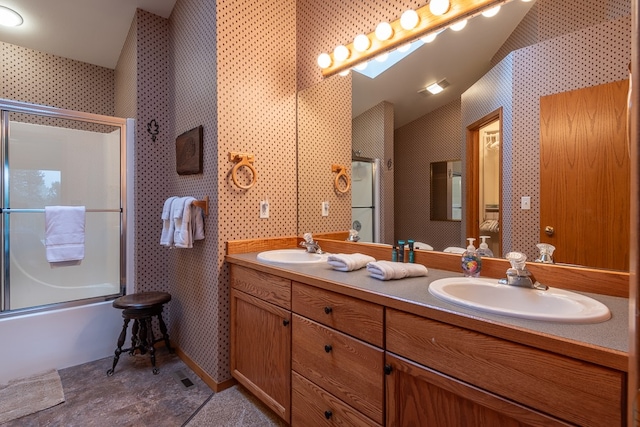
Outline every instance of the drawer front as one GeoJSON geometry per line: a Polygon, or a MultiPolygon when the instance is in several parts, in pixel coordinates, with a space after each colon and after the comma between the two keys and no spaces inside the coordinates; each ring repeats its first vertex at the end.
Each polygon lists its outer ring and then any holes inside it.
{"type": "Polygon", "coordinates": [[[383,347],[383,307],[379,305],[293,281],[292,287],[292,311],[327,326],[356,337],[379,347],[383,347]]]}
{"type": "Polygon", "coordinates": [[[292,369],[314,383],[378,423],[383,424],[383,406],[384,378],[383,372],[384,353],[381,349],[329,328],[311,320],[294,314],[292,324],[292,369]]]}
{"type": "Polygon", "coordinates": [[[376,423],[342,401],[295,372],[292,372],[292,415],[291,425],[295,427],[302,426],[306,427],[341,426],[368,427],[380,427],[380,424],[376,423]]]}
{"type": "Polygon", "coordinates": [[[388,309],[386,313],[386,340],[387,350],[450,376],[556,417],[583,426],[622,426],[625,373],[500,339],[396,310],[388,309]]]}
{"type": "Polygon", "coordinates": [[[291,309],[291,280],[286,279],[266,273],[244,267],[237,265],[231,265],[230,272],[231,284],[232,288],[239,290],[263,300],[289,310],[291,309]]]}

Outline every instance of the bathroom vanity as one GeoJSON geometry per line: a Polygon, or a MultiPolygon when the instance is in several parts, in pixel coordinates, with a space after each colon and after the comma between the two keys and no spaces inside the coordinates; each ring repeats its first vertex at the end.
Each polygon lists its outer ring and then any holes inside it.
{"type": "Polygon", "coordinates": [[[292,426],[352,425],[356,426],[453,425],[547,426],[552,425],[625,426],[625,399],[627,362],[627,298],[602,295],[591,295],[607,305],[613,314],[609,321],[595,324],[565,324],[527,320],[483,313],[441,301],[429,294],[428,286],[431,281],[461,273],[430,268],[428,277],[381,281],[371,278],[365,269],[348,273],[332,270],[328,264],[291,266],[275,265],[257,261],[256,252],[227,254],[231,278],[231,368],[233,377],[292,426]]]}

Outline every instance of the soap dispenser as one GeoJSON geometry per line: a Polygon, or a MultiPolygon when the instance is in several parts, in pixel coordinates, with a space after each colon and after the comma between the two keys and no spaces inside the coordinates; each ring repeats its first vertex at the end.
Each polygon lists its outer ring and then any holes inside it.
{"type": "Polygon", "coordinates": [[[461,263],[462,269],[465,277],[479,277],[482,265],[481,256],[476,250],[475,246],[472,243],[476,240],[473,238],[467,238],[468,244],[466,251],[462,254],[461,263]]]}
{"type": "Polygon", "coordinates": [[[482,257],[494,257],[493,253],[486,242],[487,241],[485,240],[490,238],[490,236],[480,236],[481,242],[477,251],[477,254],[481,256],[482,257]]]}

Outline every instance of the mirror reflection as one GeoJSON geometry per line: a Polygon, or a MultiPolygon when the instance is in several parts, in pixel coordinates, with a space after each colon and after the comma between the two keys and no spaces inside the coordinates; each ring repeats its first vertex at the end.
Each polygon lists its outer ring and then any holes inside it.
{"type": "Polygon", "coordinates": [[[432,162],[430,167],[431,171],[430,176],[430,212],[432,221],[460,221],[462,216],[462,172],[461,174],[462,162],[459,160],[450,161],[432,162]]]}
{"type": "MultiPolygon", "coordinates": [[[[382,242],[392,243],[396,238],[413,238],[431,244],[437,251],[449,246],[463,246],[468,233],[470,206],[463,201],[462,219],[457,225],[455,221],[431,221],[428,203],[430,199],[429,164],[459,158],[463,160],[462,192],[465,198],[472,183],[469,177],[467,128],[492,112],[502,108],[503,125],[499,148],[502,172],[500,198],[499,203],[483,203],[484,207],[497,204],[501,248],[498,257],[511,250],[525,252],[531,261],[539,257],[537,244],[543,241],[544,226],[541,222],[540,131],[540,98],[547,95],[627,79],[630,59],[630,3],[622,0],[613,5],[594,6],[578,2],[563,6],[550,0],[538,0],[530,11],[510,28],[498,47],[486,52],[485,69],[453,97],[439,103],[426,113],[421,112],[405,123],[395,120],[391,154],[386,150],[381,162],[393,164],[393,233],[382,242]],[[521,209],[528,197],[530,209],[521,209]],[[581,18],[569,21],[568,16],[581,18]]],[[[433,75],[432,70],[453,55],[459,61],[457,71],[465,68],[465,46],[472,42],[465,36],[465,30],[456,34],[458,45],[447,44],[446,52],[417,64],[411,61],[413,54],[379,76],[376,80],[407,62],[415,72],[422,71],[434,80],[444,77],[451,83],[440,95],[446,94],[458,83],[449,75],[433,75]]],[[[364,78],[353,72],[353,121],[370,110],[358,108],[361,93],[358,82],[364,78]]],[[[396,118],[403,115],[389,98],[383,98],[383,106],[390,105],[396,118]]],[[[611,188],[612,198],[616,200],[628,196],[623,189],[611,188]]],[[[455,34],[447,30],[436,38],[442,42],[448,34],[452,38],[455,34]]],[[[628,234],[614,236],[628,246],[628,234]]],[[[557,248],[553,258],[561,259],[562,248],[557,248]]],[[[477,234],[485,234],[478,228],[485,218],[480,213],[477,234]]],[[[420,89],[414,87],[403,92],[417,94],[420,89]]],[[[504,6],[517,5],[522,2],[511,2],[504,6]]],[[[364,97],[372,97],[372,91],[368,91],[364,97]]],[[[369,153],[363,149],[362,155],[368,157],[369,153]]],[[[471,30],[475,17],[467,27],[471,30]]],[[[382,235],[389,235],[383,226],[382,235]]],[[[394,78],[398,82],[410,79],[394,78]]],[[[580,265],[590,265],[587,259],[580,265]]],[[[594,204],[590,209],[601,209],[594,204]]],[[[493,19],[500,19],[502,12],[493,19]]]]}

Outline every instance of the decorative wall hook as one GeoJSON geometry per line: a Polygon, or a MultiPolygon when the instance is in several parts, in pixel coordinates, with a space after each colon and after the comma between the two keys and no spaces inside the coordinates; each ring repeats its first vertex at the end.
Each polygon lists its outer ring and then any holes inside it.
{"type": "Polygon", "coordinates": [[[351,183],[349,178],[346,173],[346,166],[338,164],[332,164],[332,172],[337,172],[334,182],[334,186],[336,190],[341,193],[346,193],[350,188],[351,183]],[[345,183],[345,188],[343,189],[340,188],[339,181],[342,177],[345,183]]]}
{"type": "Polygon", "coordinates": [[[147,125],[147,131],[151,136],[153,142],[157,141],[156,140],[156,136],[158,135],[159,131],[159,125],[158,125],[156,120],[152,119],[147,125]]]}
{"type": "Polygon", "coordinates": [[[232,180],[236,186],[242,189],[248,189],[252,187],[257,181],[257,173],[256,169],[252,165],[255,160],[254,154],[233,152],[229,152],[229,160],[236,163],[231,172],[232,180]],[[239,168],[244,166],[248,168],[252,174],[252,178],[251,182],[247,185],[243,185],[238,182],[237,174],[239,168]]]}

